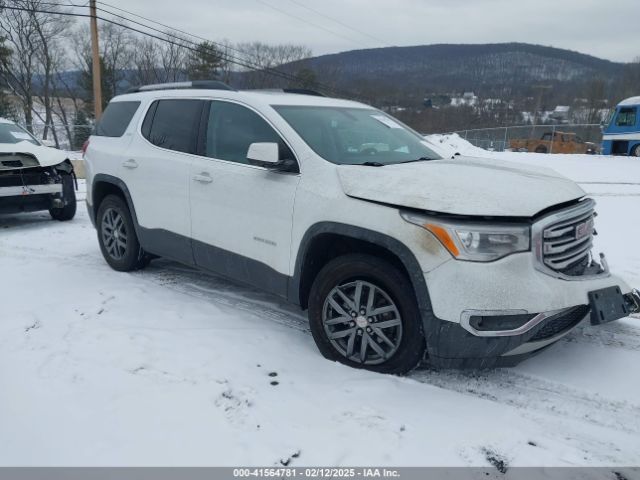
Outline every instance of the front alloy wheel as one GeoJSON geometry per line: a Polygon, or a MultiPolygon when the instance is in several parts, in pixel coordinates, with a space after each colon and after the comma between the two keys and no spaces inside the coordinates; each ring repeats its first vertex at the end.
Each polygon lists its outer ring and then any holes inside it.
{"type": "Polygon", "coordinates": [[[378,365],[394,355],[400,346],[403,331],[401,317],[398,307],[384,289],[369,282],[358,280],[335,287],[326,298],[323,308],[323,324],[326,335],[336,350],[348,360],[365,365],[378,365]]]}
{"type": "Polygon", "coordinates": [[[425,356],[425,341],[422,318],[412,284],[405,272],[386,260],[371,255],[354,253],[341,256],[329,261],[318,273],[311,287],[308,299],[310,328],[314,339],[321,353],[327,358],[353,367],[394,374],[404,374],[417,366],[425,356]]]}

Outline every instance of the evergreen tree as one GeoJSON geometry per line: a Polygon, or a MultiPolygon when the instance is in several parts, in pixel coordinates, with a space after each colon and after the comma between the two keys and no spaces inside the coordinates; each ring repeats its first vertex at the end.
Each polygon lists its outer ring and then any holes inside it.
{"type": "Polygon", "coordinates": [[[292,86],[296,88],[306,89],[313,90],[317,89],[317,78],[315,73],[313,69],[307,68],[302,68],[295,73],[296,80],[292,86]]]}
{"type": "Polygon", "coordinates": [[[87,116],[87,115],[83,109],[79,109],[74,116],[74,122],[72,134],[71,145],[72,150],[80,150],[85,142],[91,134],[91,125],[87,116]]]}
{"type": "Polygon", "coordinates": [[[220,50],[211,42],[205,41],[197,45],[194,51],[190,51],[187,61],[187,73],[190,80],[202,80],[217,79],[220,68],[224,65],[223,55],[220,50]]]}
{"type": "MultiPolygon", "coordinates": [[[[93,101],[93,75],[92,62],[90,58],[86,58],[85,62],[87,69],[82,71],[79,80],[79,84],[84,93],[85,113],[92,118],[94,110],[93,101]]],[[[107,80],[112,77],[112,71],[106,66],[102,57],[100,57],[101,79],[102,107],[103,112],[111,98],[115,97],[114,85],[107,80]]]]}

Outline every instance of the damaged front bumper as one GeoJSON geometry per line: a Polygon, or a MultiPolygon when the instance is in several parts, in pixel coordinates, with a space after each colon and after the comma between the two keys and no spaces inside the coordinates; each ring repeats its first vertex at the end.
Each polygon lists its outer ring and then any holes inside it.
{"type": "Polygon", "coordinates": [[[624,296],[627,307],[631,314],[636,314],[640,313],[640,293],[637,289],[633,289],[632,291],[624,296]]]}
{"type": "Polygon", "coordinates": [[[20,197],[30,195],[57,194],[61,194],[63,190],[62,184],[48,184],[44,185],[24,185],[17,187],[0,187],[0,198],[5,197],[20,197]]]}
{"type": "Polygon", "coordinates": [[[543,351],[580,325],[598,325],[640,312],[640,295],[637,290],[633,290],[620,278],[609,272],[605,260],[601,259],[602,265],[594,268],[594,273],[568,281],[545,274],[531,267],[536,264],[530,253],[513,255],[489,264],[449,261],[425,275],[429,288],[433,317],[425,323],[425,332],[431,365],[443,368],[486,368],[513,366],[532,355],[543,351]]]}
{"type": "Polygon", "coordinates": [[[21,169],[0,170],[0,214],[9,214],[38,211],[64,207],[64,189],[62,175],[74,173],[71,165],[66,163],[51,167],[37,167],[21,169]]]}

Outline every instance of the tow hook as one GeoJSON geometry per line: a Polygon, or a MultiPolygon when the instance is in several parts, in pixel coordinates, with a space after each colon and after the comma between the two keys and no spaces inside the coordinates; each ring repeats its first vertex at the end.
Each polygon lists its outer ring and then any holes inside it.
{"type": "Polygon", "coordinates": [[[626,302],[630,313],[640,313],[640,293],[637,289],[633,289],[632,291],[624,296],[626,302]]]}

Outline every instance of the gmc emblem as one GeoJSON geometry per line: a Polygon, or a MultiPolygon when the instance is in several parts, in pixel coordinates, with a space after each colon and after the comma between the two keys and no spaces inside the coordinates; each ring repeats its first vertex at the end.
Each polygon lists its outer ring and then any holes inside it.
{"type": "Polygon", "coordinates": [[[594,225],[594,219],[592,218],[585,222],[578,224],[575,228],[575,240],[579,240],[588,236],[593,233],[594,225]]]}

